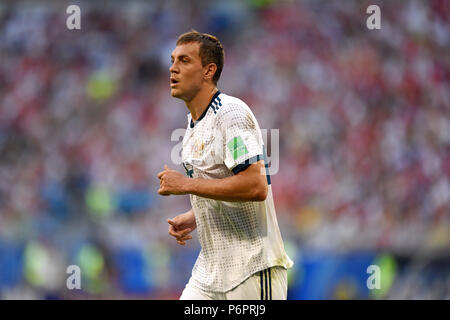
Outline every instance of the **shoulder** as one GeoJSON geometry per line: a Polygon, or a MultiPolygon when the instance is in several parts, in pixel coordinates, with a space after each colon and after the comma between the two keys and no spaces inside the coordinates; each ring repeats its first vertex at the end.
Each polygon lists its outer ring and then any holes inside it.
{"type": "Polygon", "coordinates": [[[242,100],[236,97],[235,97],[221,93],[219,97],[221,100],[221,106],[217,110],[217,119],[219,122],[224,121],[230,121],[235,120],[241,118],[253,118],[253,114],[251,110],[247,104],[242,100]]]}
{"type": "Polygon", "coordinates": [[[222,93],[218,96],[221,100],[222,105],[223,109],[239,109],[250,110],[249,106],[242,100],[236,97],[222,93]]]}

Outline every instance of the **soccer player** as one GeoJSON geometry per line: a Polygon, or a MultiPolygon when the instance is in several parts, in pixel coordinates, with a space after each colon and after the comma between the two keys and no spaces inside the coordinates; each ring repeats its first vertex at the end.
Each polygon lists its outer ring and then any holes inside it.
{"type": "Polygon", "coordinates": [[[165,166],[163,171],[158,174],[160,181],[159,195],[175,195],[190,194],[192,209],[169,220],[169,234],[174,237],[181,246],[193,237],[189,234],[197,228],[201,251],[193,268],[192,275],[181,295],[181,300],[230,299],[287,299],[287,270],[294,264],[286,254],[277,221],[268,171],[265,149],[258,123],[249,107],[242,100],[220,92],[217,87],[224,63],[223,47],[217,38],[208,34],[192,31],[180,35],[171,56],[170,79],[171,95],[184,101],[189,110],[187,130],[183,139],[182,160],[187,176],[165,166]]]}

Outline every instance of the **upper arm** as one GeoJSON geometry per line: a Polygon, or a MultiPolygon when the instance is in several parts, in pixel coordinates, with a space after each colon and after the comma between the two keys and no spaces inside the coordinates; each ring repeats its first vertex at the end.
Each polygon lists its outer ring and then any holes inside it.
{"type": "Polygon", "coordinates": [[[235,175],[245,177],[260,180],[267,183],[266,179],[265,166],[264,160],[260,160],[255,163],[251,164],[246,168],[240,171],[235,175]]]}
{"type": "Polygon", "coordinates": [[[257,201],[261,201],[265,200],[268,192],[268,187],[265,170],[265,164],[263,160],[260,160],[255,163],[251,164],[246,168],[236,174],[236,176],[240,176],[250,187],[255,194],[255,198],[257,201]]]}
{"type": "Polygon", "coordinates": [[[268,190],[268,184],[264,159],[264,149],[262,137],[256,120],[249,110],[241,105],[233,104],[228,104],[225,109],[221,107],[218,119],[217,126],[220,130],[223,141],[224,163],[228,169],[232,171],[235,176],[239,176],[244,184],[248,186],[250,193],[254,193],[252,197],[253,201],[261,201],[265,200],[268,190]]]}

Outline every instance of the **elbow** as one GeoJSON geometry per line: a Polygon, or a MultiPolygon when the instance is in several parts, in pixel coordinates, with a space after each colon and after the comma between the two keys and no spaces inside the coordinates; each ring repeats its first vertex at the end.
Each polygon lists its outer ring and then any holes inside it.
{"type": "Polygon", "coordinates": [[[264,184],[258,188],[256,188],[254,196],[252,200],[253,201],[262,201],[266,200],[268,192],[268,189],[267,184],[264,184]]]}

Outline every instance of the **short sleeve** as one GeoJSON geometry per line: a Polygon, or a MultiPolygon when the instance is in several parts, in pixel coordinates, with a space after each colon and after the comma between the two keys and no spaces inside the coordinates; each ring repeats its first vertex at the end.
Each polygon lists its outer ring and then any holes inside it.
{"type": "Polygon", "coordinates": [[[221,133],[224,160],[225,166],[235,174],[245,169],[251,164],[263,159],[263,144],[260,136],[259,127],[253,115],[243,106],[236,104],[230,104],[223,108],[218,115],[217,125],[221,133]]]}

